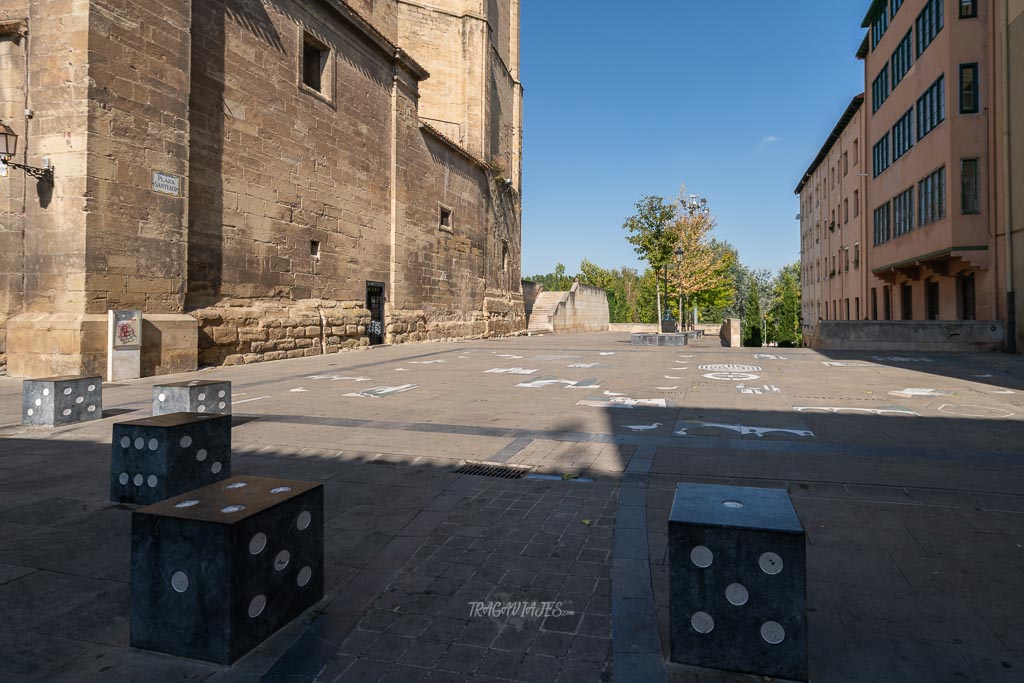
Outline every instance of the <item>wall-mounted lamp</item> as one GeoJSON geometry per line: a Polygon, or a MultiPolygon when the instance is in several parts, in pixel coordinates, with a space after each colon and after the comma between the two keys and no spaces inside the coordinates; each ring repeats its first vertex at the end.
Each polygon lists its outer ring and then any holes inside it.
{"type": "Polygon", "coordinates": [[[44,168],[40,168],[21,164],[10,161],[16,154],[18,135],[6,124],[0,123],[0,165],[23,170],[27,174],[39,180],[52,186],[54,182],[53,168],[47,163],[44,168]]]}

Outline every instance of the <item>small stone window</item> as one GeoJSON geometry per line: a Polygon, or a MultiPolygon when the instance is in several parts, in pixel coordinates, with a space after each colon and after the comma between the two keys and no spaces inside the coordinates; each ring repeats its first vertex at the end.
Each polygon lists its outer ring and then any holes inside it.
{"type": "Polygon", "coordinates": [[[320,242],[316,240],[311,240],[310,245],[310,252],[311,258],[315,261],[319,261],[321,257],[320,242]]]}
{"type": "Polygon", "coordinates": [[[454,232],[454,226],[453,210],[449,207],[443,205],[439,205],[439,229],[448,232],[454,232]]]}
{"type": "Polygon", "coordinates": [[[328,98],[330,96],[327,87],[328,65],[330,50],[310,34],[303,32],[303,47],[301,69],[302,84],[328,98]]]}

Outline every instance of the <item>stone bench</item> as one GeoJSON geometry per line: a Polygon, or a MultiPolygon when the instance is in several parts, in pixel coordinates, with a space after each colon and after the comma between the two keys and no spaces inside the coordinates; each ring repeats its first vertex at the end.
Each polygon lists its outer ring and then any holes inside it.
{"type": "Polygon", "coordinates": [[[685,334],[657,334],[635,333],[631,335],[631,344],[634,346],[685,346],[688,342],[688,336],[685,334]]]}
{"type": "Polygon", "coordinates": [[[110,481],[110,499],[114,502],[147,505],[231,477],[231,415],[205,415],[194,413],[174,413],[118,423],[113,426],[110,481]]]}
{"type": "Polygon", "coordinates": [[[807,680],[806,563],[804,532],[786,490],[682,483],[677,488],[669,522],[670,598],[670,660],[690,665],[796,680],[807,680]]]}
{"type": "Polygon", "coordinates": [[[39,426],[56,426],[100,419],[102,415],[102,378],[98,376],[61,376],[28,380],[24,380],[22,386],[22,423],[26,425],[39,426]]]}
{"type": "Polygon", "coordinates": [[[130,644],[134,647],[225,664],[234,662],[315,604],[324,596],[324,517],[322,484],[255,477],[241,475],[135,511],[132,519],[130,644]]]}

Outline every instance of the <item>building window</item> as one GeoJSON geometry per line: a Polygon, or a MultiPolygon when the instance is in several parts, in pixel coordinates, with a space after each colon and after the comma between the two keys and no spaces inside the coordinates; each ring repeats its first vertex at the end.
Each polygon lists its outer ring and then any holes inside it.
{"type": "Polygon", "coordinates": [[[946,213],[945,202],[945,168],[943,167],[918,183],[918,226],[922,227],[945,218],[946,213]]]}
{"type": "Polygon", "coordinates": [[[850,216],[849,211],[849,200],[844,198],[843,202],[843,206],[844,224],[848,224],[850,216]]]}
{"type": "Polygon", "coordinates": [[[980,165],[978,159],[962,159],[961,165],[962,214],[975,214],[980,213],[980,194],[979,190],[980,186],[980,165]]]}
{"type": "Polygon", "coordinates": [[[854,166],[858,165],[859,157],[859,139],[855,139],[853,142],[854,158],[854,166]]]}
{"type": "Polygon", "coordinates": [[[888,286],[883,286],[883,308],[884,320],[888,321],[892,320],[892,299],[891,288],[888,286]]]}
{"type": "Polygon", "coordinates": [[[916,54],[918,59],[944,27],[944,0],[929,0],[916,19],[916,54]]]}
{"type": "Polygon", "coordinates": [[[855,190],[854,193],[854,214],[853,212],[854,217],[859,217],[859,190],[855,190]]]}
{"type": "Polygon", "coordinates": [[[883,205],[874,211],[874,244],[877,245],[883,244],[891,239],[890,210],[890,205],[888,202],[883,205]]]}
{"type": "Polygon", "coordinates": [[[870,293],[870,311],[871,319],[877,321],[878,319],[878,309],[877,288],[871,288],[870,293]]]}
{"type": "Polygon", "coordinates": [[[872,50],[876,47],[889,27],[889,13],[883,10],[874,21],[871,28],[872,44],[872,50]]]}
{"type": "Polygon", "coordinates": [[[876,179],[880,175],[891,165],[890,154],[890,134],[886,133],[873,148],[873,175],[876,179]]]}
{"type": "Polygon", "coordinates": [[[890,94],[889,81],[889,65],[887,63],[872,84],[872,112],[874,113],[879,110],[890,94]]]}
{"type": "Polygon", "coordinates": [[[316,240],[310,240],[310,252],[311,258],[315,261],[319,261],[321,258],[321,251],[320,242],[316,240]]]}
{"type": "Polygon", "coordinates": [[[848,175],[849,169],[849,161],[848,152],[843,152],[843,174],[844,176],[848,175]]]}
{"type": "Polygon", "coordinates": [[[850,258],[849,247],[844,248],[844,272],[849,272],[850,268],[850,258]]]}
{"type": "Polygon", "coordinates": [[[959,68],[960,78],[960,114],[971,114],[979,112],[978,70],[978,65],[975,63],[971,64],[961,64],[959,68]]]}
{"type": "Polygon", "coordinates": [[[911,283],[904,283],[901,288],[901,318],[906,321],[913,320],[913,291],[911,283]]]}
{"type": "Polygon", "coordinates": [[[860,263],[860,242],[854,244],[854,269],[859,269],[860,263]]]}
{"type": "Polygon", "coordinates": [[[975,279],[973,273],[969,274],[962,274],[957,277],[960,303],[961,320],[976,320],[975,279]]]}
{"type": "Polygon", "coordinates": [[[939,77],[917,101],[917,139],[921,140],[945,119],[945,88],[944,75],[939,77]]]}
{"type": "Polygon", "coordinates": [[[903,4],[903,0],[891,0],[891,16],[894,18],[903,4]]]}
{"type": "Polygon", "coordinates": [[[893,236],[898,237],[911,232],[914,228],[914,217],[915,213],[914,194],[914,188],[911,187],[893,199],[893,236]]]}
{"type": "Polygon", "coordinates": [[[973,18],[977,17],[977,0],[960,0],[959,15],[960,18],[973,18]]]}
{"type": "Polygon", "coordinates": [[[896,122],[892,129],[893,145],[893,161],[898,160],[912,148],[914,144],[913,113],[913,106],[896,122]]]}
{"type": "Polygon", "coordinates": [[[939,309],[940,309],[939,296],[939,283],[936,281],[926,281],[925,285],[926,305],[926,320],[938,320],[940,316],[939,309]]]}
{"type": "Polygon", "coordinates": [[[324,95],[328,95],[325,88],[328,59],[330,53],[329,49],[309,34],[303,33],[303,46],[301,70],[303,84],[309,88],[324,95]]]}
{"type": "Polygon", "coordinates": [[[850,304],[850,299],[846,297],[845,302],[845,320],[850,320],[851,319],[850,315],[851,311],[850,304]]]}
{"type": "Polygon", "coordinates": [[[891,59],[892,81],[893,90],[903,79],[912,66],[914,60],[912,42],[913,44],[913,30],[910,30],[897,47],[893,54],[891,59]]]}
{"type": "Polygon", "coordinates": [[[454,232],[453,221],[453,210],[447,206],[441,205],[439,207],[439,223],[438,225],[439,229],[448,232],[454,232]]]}

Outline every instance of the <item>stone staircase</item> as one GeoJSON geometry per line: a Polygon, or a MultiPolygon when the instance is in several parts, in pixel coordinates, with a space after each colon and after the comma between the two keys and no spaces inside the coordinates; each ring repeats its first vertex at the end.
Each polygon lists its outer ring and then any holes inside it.
{"type": "Polygon", "coordinates": [[[527,331],[531,334],[549,333],[553,332],[552,316],[560,303],[567,297],[568,292],[542,292],[536,299],[530,312],[527,331]]]}

